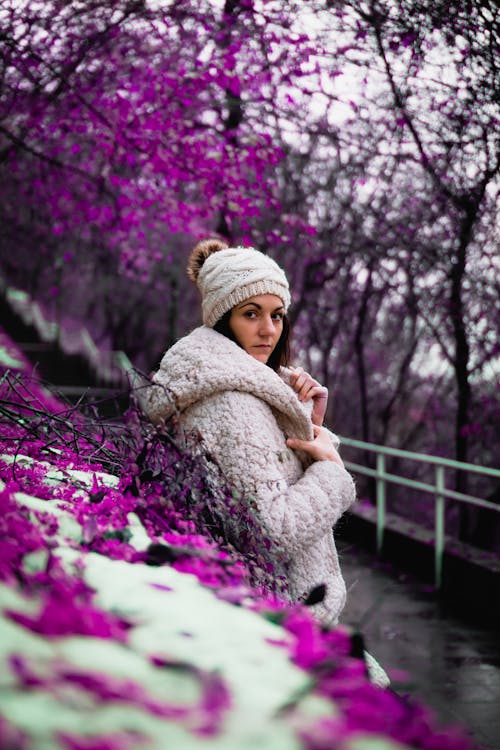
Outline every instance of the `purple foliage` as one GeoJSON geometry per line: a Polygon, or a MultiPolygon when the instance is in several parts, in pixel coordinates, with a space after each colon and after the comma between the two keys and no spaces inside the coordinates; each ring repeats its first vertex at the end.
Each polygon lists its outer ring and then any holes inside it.
{"type": "Polygon", "coordinates": [[[193,732],[208,736],[219,733],[221,720],[230,703],[230,697],[224,682],[217,674],[207,673],[189,666],[179,665],[174,662],[165,663],[161,666],[185,669],[199,680],[201,692],[199,701],[192,706],[183,704],[175,705],[161,700],[151,695],[139,683],[90,671],[84,671],[62,664],[54,665],[50,676],[41,676],[31,669],[29,663],[20,654],[13,654],[10,659],[10,668],[23,689],[32,689],[42,687],[52,692],[65,685],[73,685],[86,692],[96,703],[107,702],[131,704],[156,717],[177,721],[188,721],[193,732]]]}

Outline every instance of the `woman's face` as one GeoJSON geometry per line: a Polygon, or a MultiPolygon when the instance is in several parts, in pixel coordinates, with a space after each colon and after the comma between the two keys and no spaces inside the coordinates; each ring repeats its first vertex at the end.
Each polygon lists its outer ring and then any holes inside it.
{"type": "Polygon", "coordinates": [[[271,294],[255,295],[236,306],[231,311],[229,323],[231,330],[240,346],[249,354],[262,363],[266,363],[276,346],[283,330],[283,319],[285,312],[282,300],[278,296],[271,294]]]}

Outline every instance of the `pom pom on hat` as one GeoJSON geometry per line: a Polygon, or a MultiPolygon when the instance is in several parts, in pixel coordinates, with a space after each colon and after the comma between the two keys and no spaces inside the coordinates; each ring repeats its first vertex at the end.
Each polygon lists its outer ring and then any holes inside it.
{"type": "Polygon", "coordinates": [[[216,238],[199,241],[192,250],[189,256],[187,264],[187,275],[190,280],[197,284],[199,272],[200,272],[201,268],[208,257],[215,252],[228,248],[228,244],[216,238]]]}
{"type": "Polygon", "coordinates": [[[290,304],[290,292],[285,273],[275,261],[254,248],[236,247],[228,247],[222,240],[210,239],[198,243],[189,256],[187,271],[189,278],[197,284],[202,297],[203,323],[212,328],[222,316],[236,305],[253,296],[264,294],[274,294],[281,299],[286,311],[290,304]]]}

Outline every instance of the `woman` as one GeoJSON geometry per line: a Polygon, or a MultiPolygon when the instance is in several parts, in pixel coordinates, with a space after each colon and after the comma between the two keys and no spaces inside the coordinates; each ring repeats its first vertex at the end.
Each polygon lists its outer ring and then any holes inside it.
{"type": "MultiPolygon", "coordinates": [[[[203,325],[176,343],[164,356],[142,403],[153,422],[175,418],[178,432],[186,446],[220,467],[233,499],[221,510],[227,533],[243,553],[246,548],[248,512],[256,522],[263,560],[271,560],[275,577],[285,578],[291,601],[308,601],[317,620],[324,625],[335,625],[345,602],[346,592],[332,533],[333,526],[355,499],[354,485],[337,451],[338,439],[322,425],[327,403],[327,390],[300,368],[287,368],[289,328],[286,313],[291,299],[285,273],[273,260],[252,248],[231,248],[217,240],[205,240],[193,249],[188,264],[188,276],[196,283],[202,297],[203,325]]],[[[365,657],[371,680],[382,687],[390,682],[376,661],[365,651],[365,657]]]]}
{"type": "MultiPolygon", "coordinates": [[[[197,284],[202,297],[203,325],[175,344],[164,356],[146,397],[145,410],[154,423],[174,417],[187,446],[195,446],[219,465],[236,502],[252,509],[261,531],[263,544],[271,555],[275,574],[285,576],[291,601],[306,601],[311,593],[320,600],[311,607],[320,623],[335,625],[347,597],[332,533],[333,526],[355,499],[354,485],[337,451],[338,439],[322,426],[328,392],[304,370],[286,368],[289,330],[286,314],[291,299],[285,273],[273,260],[253,248],[231,248],[217,240],[205,240],[193,249],[188,264],[188,276],[197,284]]],[[[238,516],[228,510],[225,522],[237,546],[243,529],[238,529],[238,516]]]]}

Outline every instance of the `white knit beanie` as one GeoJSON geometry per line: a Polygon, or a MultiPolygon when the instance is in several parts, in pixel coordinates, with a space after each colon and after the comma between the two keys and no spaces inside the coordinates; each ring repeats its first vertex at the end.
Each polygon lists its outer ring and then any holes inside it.
{"type": "Polygon", "coordinates": [[[207,257],[199,271],[197,282],[202,298],[203,323],[212,328],[222,316],[236,305],[255,295],[268,294],[277,295],[282,301],[286,311],[290,304],[290,295],[288,282],[285,273],[275,261],[254,248],[230,247],[213,253],[207,257]]]}

